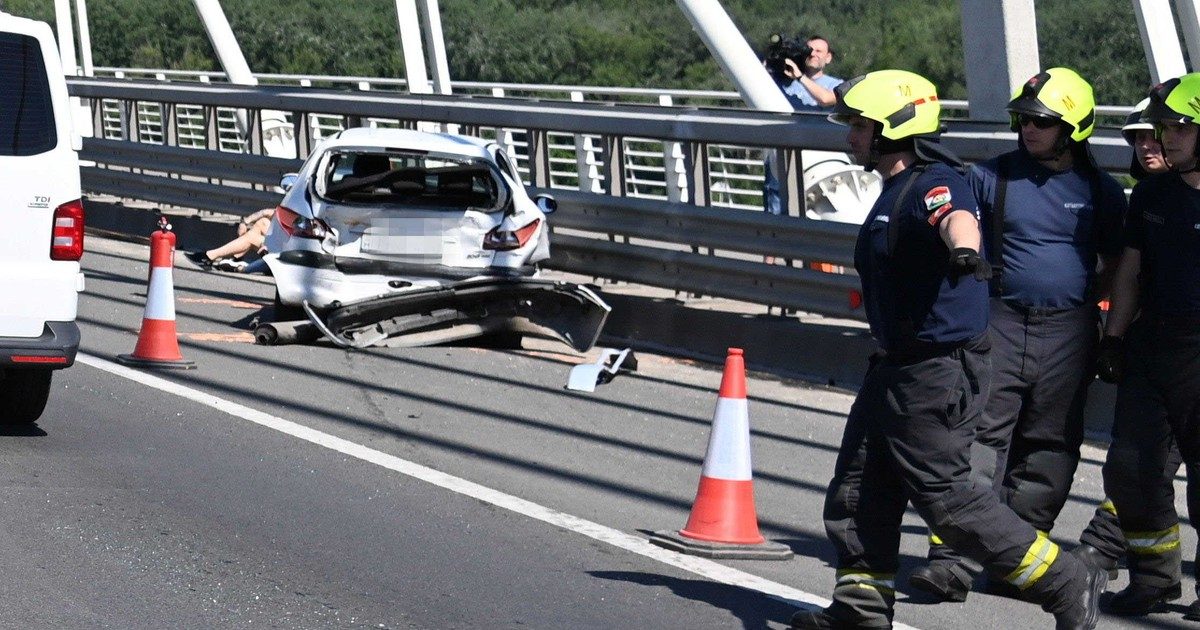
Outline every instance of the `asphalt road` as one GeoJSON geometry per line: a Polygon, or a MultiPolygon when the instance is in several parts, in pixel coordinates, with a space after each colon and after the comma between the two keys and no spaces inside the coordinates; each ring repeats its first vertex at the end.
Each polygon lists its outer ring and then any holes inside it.
{"type": "MultiPolygon", "coordinates": [[[[147,248],[89,237],[80,320],[84,338],[80,363],[57,375],[48,411],[33,431],[0,436],[0,557],[8,577],[0,582],[0,627],[11,628],[598,628],[782,628],[795,605],[829,596],[834,576],[819,514],[850,394],[752,374],[749,385],[756,498],[763,535],[791,546],[797,557],[787,561],[702,561],[646,545],[646,531],[682,528],[694,497],[716,400],[720,368],[642,355],[638,375],[623,375],[589,395],[564,390],[570,365],[592,359],[543,342],[515,352],[461,347],[343,351],[327,345],[265,347],[253,345],[249,326],[273,297],[269,279],[197,271],[182,261],[174,274],[180,345],[197,370],[147,373],[116,368],[111,359],[133,349],[146,296],[147,248]]],[[[920,628],[1049,628],[1053,621],[1031,605],[978,593],[963,604],[932,605],[914,596],[902,579],[924,553],[924,528],[911,513],[906,520],[897,622],[920,628]]],[[[1089,446],[1055,538],[1072,543],[1100,497],[1101,450],[1089,446]]],[[[1189,627],[1177,610],[1135,622],[1104,618],[1102,628],[1189,627]]],[[[1196,537],[1187,527],[1184,557],[1192,557],[1196,537]]]]}

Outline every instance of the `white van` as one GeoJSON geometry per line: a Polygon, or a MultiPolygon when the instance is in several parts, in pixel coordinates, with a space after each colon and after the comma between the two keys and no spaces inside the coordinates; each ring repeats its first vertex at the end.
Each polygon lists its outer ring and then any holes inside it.
{"type": "Polygon", "coordinates": [[[53,34],[49,25],[0,12],[0,204],[6,237],[0,240],[0,424],[28,424],[40,418],[48,398],[53,371],[73,365],[81,337],[76,320],[78,293],[83,290],[84,281],[79,262],[83,252],[84,221],[77,150],[80,144],[72,129],[67,89],[53,34]]]}

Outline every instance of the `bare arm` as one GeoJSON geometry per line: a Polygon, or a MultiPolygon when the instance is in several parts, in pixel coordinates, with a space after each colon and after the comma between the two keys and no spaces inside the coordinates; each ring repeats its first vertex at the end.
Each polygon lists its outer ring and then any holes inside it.
{"type": "Polygon", "coordinates": [[[1138,278],[1140,271],[1140,250],[1126,247],[1122,254],[1114,276],[1111,294],[1111,303],[1104,331],[1106,336],[1123,337],[1138,311],[1140,296],[1140,288],[1138,278]]]}
{"type": "Polygon", "coordinates": [[[963,247],[972,249],[976,252],[980,252],[981,237],[978,222],[972,212],[961,210],[956,210],[947,215],[941,222],[939,228],[939,234],[947,246],[951,249],[963,247]]]}
{"type": "Polygon", "coordinates": [[[811,94],[821,107],[830,107],[836,105],[836,96],[833,91],[820,85],[804,74],[790,58],[785,61],[786,66],[785,75],[800,82],[803,87],[811,94]]]}

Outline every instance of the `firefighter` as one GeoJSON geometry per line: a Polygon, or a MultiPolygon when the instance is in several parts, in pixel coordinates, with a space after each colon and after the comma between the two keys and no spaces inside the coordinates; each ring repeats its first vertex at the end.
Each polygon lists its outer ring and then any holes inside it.
{"type": "MultiPolygon", "coordinates": [[[[1078,556],[1108,571],[1110,579],[1115,579],[1120,558],[1125,555],[1127,550],[1112,501],[1106,498],[1097,509],[1094,516],[1080,536],[1080,545],[1073,551],[1078,556]]],[[[1140,119],[1150,99],[1143,99],[1128,116],[1122,129],[1122,134],[1127,143],[1134,149],[1129,174],[1139,182],[1150,175],[1169,171],[1169,166],[1164,158],[1161,145],[1155,136],[1154,125],[1140,119]]],[[[1168,475],[1163,476],[1164,491],[1174,496],[1172,480],[1182,463],[1179,451],[1172,441],[1167,462],[1168,475]]],[[[1200,620],[1200,607],[1196,607],[1195,617],[1200,620]]],[[[1113,441],[1122,439],[1119,435],[1113,434],[1113,441]]]]}
{"type": "Polygon", "coordinates": [[[884,175],[884,189],[860,230],[855,252],[870,328],[879,345],[849,415],[824,506],[826,532],[837,553],[837,579],[830,608],[799,611],[790,619],[793,629],[891,628],[902,515],[910,501],[932,530],[961,553],[984,564],[992,574],[1021,589],[1056,618],[1058,628],[1095,628],[1098,597],[1107,583],[1107,575],[1069,555],[1002,504],[994,491],[972,483],[968,458],[982,397],[988,386],[988,262],[980,256],[981,236],[971,189],[956,169],[957,160],[937,143],[940,108],[934,84],[914,73],[885,69],[850,80],[835,89],[838,100],[830,119],[849,126],[847,141],[857,162],[884,175]]]}
{"type": "MultiPolygon", "coordinates": [[[[994,486],[1009,507],[1038,530],[1048,534],[1067,499],[1078,462],[1084,434],[1084,405],[1087,388],[1093,378],[1094,353],[1099,337],[1098,297],[1108,291],[1106,285],[1121,251],[1121,228],[1127,204],[1122,186],[1095,166],[1085,142],[1094,129],[1095,109],[1092,86],[1069,68],[1051,68],[1028,79],[1007,106],[1018,141],[1017,149],[973,167],[968,177],[979,204],[988,250],[996,275],[991,287],[990,335],[995,347],[992,353],[993,376],[972,456],[973,473],[981,483],[994,486]]],[[[946,601],[964,601],[978,568],[932,538],[929,564],[910,575],[910,585],[946,601]]]]}
{"type": "MultiPolygon", "coordinates": [[[[1163,603],[1180,597],[1181,548],[1178,519],[1170,483],[1176,468],[1169,463],[1172,442],[1178,448],[1188,474],[1187,502],[1190,515],[1200,517],[1200,406],[1200,141],[1200,73],[1192,73],[1153,87],[1142,119],[1155,125],[1170,172],[1151,176],[1136,185],[1131,196],[1124,249],[1114,284],[1111,308],[1106,322],[1097,365],[1100,377],[1118,384],[1113,441],[1103,469],[1106,493],[1111,497],[1126,541],[1130,584],[1107,602],[1106,609],[1118,615],[1142,615],[1160,608],[1163,603]]],[[[1187,613],[1189,619],[1200,619],[1200,607],[1193,603],[1187,613]]]]}

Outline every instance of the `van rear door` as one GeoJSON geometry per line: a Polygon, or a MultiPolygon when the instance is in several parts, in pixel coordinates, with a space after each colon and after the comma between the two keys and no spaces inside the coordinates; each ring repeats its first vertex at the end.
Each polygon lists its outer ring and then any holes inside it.
{"type": "Polygon", "coordinates": [[[43,333],[47,321],[73,321],[76,315],[78,292],[83,287],[78,260],[52,260],[51,249],[55,231],[55,210],[61,206],[77,206],[80,195],[78,156],[72,148],[68,96],[52,33],[46,24],[0,13],[0,192],[0,211],[6,235],[0,250],[0,337],[37,337],[43,333]]]}

